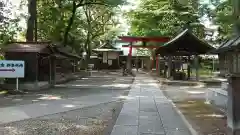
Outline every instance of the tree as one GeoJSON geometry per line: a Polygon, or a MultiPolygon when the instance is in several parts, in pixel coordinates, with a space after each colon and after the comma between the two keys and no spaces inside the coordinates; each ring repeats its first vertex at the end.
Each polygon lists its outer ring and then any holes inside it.
{"type": "Polygon", "coordinates": [[[12,4],[9,2],[5,2],[0,0],[0,44],[7,44],[7,43],[15,40],[17,35],[18,31],[21,31],[20,27],[18,27],[19,18],[12,18],[13,14],[10,9],[13,8],[12,4]]]}
{"type": "Polygon", "coordinates": [[[106,28],[109,26],[103,25],[106,20],[110,20],[105,23],[111,22],[112,25],[113,23],[114,14],[111,13],[116,10],[116,6],[120,3],[113,0],[95,1],[80,1],[58,0],[52,1],[38,0],[38,33],[39,39],[44,40],[52,40],[58,42],[62,42],[65,46],[71,44],[71,45],[77,42],[82,42],[86,42],[88,29],[86,28],[93,28],[91,34],[93,38],[89,39],[91,40],[96,39],[107,33],[110,29],[106,28]],[[91,11],[87,18],[86,16],[86,9],[91,11]],[[90,19],[90,23],[88,23],[87,19],[90,19]],[[75,8],[77,8],[76,10],[75,12],[75,8]],[[104,33],[103,31],[104,28],[104,33]]]}
{"type": "Polygon", "coordinates": [[[177,32],[178,34],[181,29],[187,28],[191,28],[194,33],[203,38],[205,36],[204,33],[204,26],[200,23],[199,19],[200,17],[198,13],[198,4],[196,4],[196,1],[192,0],[189,5],[185,6],[179,5],[179,3],[175,0],[142,0],[141,3],[138,8],[133,11],[130,12],[126,15],[128,15],[131,26],[131,34],[139,36],[174,36],[177,32]]]}
{"type": "Polygon", "coordinates": [[[90,57],[91,51],[91,42],[93,42],[97,40],[103,36],[114,27],[117,23],[114,19],[114,15],[116,11],[116,9],[102,5],[87,5],[83,8],[85,13],[86,21],[85,28],[87,28],[86,31],[86,36],[85,49],[89,55],[90,57]]]}
{"type": "Polygon", "coordinates": [[[226,1],[219,3],[216,7],[209,15],[212,20],[216,26],[217,24],[218,26],[218,34],[217,41],[219,42],[223,42],[225,40],[230,39],[233,35],[233,25],[235,21],[233,17],[233,9],[230,1],[226,1]]]}
{"type": "Polygon", "coordinates": [[[76,18],[76,13],[78,8],[83,7],[89,5],[102,5],[114,7],[120,5],[118,4],[123,4],[124,1],[120,0],[117,1],[113,0],[90,0],[86,1],[84,0],[80,0],[76,1],[74,0],[72,3],[72,7],[71,14],[70,18],[69,18],[67,27],[65,28],[64,37],[63,44],[66,45],[68,41],[68,35],[74,22],[75,16],[76,18]]]}
{"type": "Polygon", "coordinates": [[[37,18],[37,7],[36,0],[28,0],[28,9],[29,17],[27,23],[26,41],[33,41],[34,39],[34,34],[35,36],[35,41],[37,41],[37,33],[36,35],[37,31],[37,25],[35,24],[37,24],[36,20],[37,22],[36,16],[37,18]],[[35,35],[34,33],[35,31],[35,35]]]}

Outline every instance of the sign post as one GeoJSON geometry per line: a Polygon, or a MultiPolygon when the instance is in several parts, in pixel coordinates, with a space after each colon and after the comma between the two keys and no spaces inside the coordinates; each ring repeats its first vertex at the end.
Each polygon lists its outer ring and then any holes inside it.
{"type": "Polygon", "coordinates": [[[0,60],[0,78],[16,78],[16,90],[19,90],[19,80],[17,79],[21,78],[24,78],[25,70],[25,62],[23,61],[7,60],[0,60]]]}

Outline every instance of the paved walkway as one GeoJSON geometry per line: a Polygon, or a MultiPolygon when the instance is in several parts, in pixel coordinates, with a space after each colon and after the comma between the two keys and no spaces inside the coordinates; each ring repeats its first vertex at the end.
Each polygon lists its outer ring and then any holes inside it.
{"type": "Polygon", "coordinates": [[[178,114],[173,105],[172,102],[167,99],[159,88],[156,82],[153,78],[146,74],[139,74],[135,79],[135,81],[132,87],[120,113],[113,129],[111,135],[191,135],[182,117],[178,114]]]}
{"type": "Polygon", "coordinates": [[[100,75],[93,77],[85,78],[67,83],[68,84],[61,85],[62,89],[58,87],[52,90],[38,92],[42,94],[26,95],[22,97],[15,97],[11,99],[5,101],[4,99],[0,99],[0,103],[7,102],[11,102],[11,104],[7,106],[0,106],[0,124],[23,120],[53,114],[82,108],[97,105],[102,103],[106,103],[119,100],[126,89],[132,85],[132,78],[121,77],[121,76],[116,79],[116,75],[111,76],[107,75],[100,75]],[[87,88],[82,84],[88,84],[87,88]]]}

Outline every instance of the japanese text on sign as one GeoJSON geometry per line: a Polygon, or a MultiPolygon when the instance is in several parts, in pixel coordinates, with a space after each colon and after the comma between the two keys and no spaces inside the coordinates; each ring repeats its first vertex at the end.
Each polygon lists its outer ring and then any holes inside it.
{"type": "Polygon", "coordinates": [[[24,77],[24,73],[25,65],[24,61],[20,61],[8,60],[0,60],[0,77],[5,78],[22,78],[24,77]]]}

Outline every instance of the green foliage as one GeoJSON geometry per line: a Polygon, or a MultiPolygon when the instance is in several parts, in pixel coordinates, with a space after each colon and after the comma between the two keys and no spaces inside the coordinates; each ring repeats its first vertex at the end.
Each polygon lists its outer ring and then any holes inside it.
{"type": "Polygon", "coordinates": [[[0,0],[0,45],[4,45],[8,43],[9,42],[14,41],[16,38],[17,32],[22,30],[18,27],[19,18],[11,18],[11,12],[10,10],[12,6],[11,3],[5,3],[5,2],[0,0]]]}
{"type": "Polygon", "coordinates": [[[49,40],[57,42],[64,42],[66,34],[68,39],[66,44],[71,47],[78,52],[82,52],[84,50],[94,48],[94,42],[104,39],[108,39],[110,34],[116,32],[116,25],[119,23],[115,16],[119,11],[117,6],[125,2],[121,0],[117,1],[113,0],[96,0],[98,1],[92,0],[78,0],[74,1],[64,0],[56,0],[52,1],[40,0],[38,2],[38,39],[43,40],[49,40]],[[72,11],[75,7],[76,11],[72,11]]]}
{"type": "Polygon", "coordinates": [[[221,42],[232,37],[233,33],[233,25],[235,21],[233,17],[233,9],[230,2],[229,1],[226,1],[219,3],[214,10],[210,13],[210,17],[211,17],[214,23],[215,24],[219,26],[218,33],[219,33],[218,40],[219,41],[221,42]]]}
{"type": "Polygon", "coordinates": [[[141,36],[169,36],[171,37],[178,33],[184,28],[188,28],[192,29],[194,33],[201,37],[204,37],[204,29],[203,31],[204,26],[199,22],[200,15],[199,17],[198,11],[196,7],[198,6],[195,1],[190,2],[190,4],[186,6],[180,6],[176,0],[141,0],[139,7],[135,10],[128,13],[127,14],[132,27],[131,28],[131,33],[132,35],[141,36]]]}

